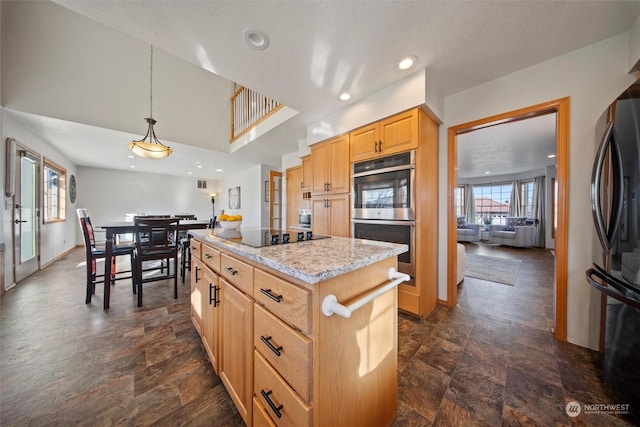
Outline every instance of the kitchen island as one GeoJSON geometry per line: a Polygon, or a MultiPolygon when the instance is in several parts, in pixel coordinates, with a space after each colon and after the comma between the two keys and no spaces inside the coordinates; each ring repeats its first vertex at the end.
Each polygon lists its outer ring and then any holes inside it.
{"type": "MultiPolygon", "coordinates": [[[[391,425],[397,416],[397,293],[394,286],[407,278],[395,272],[397,255],[409,249],[404,245],[338,237],[261,247],[254,247],[212,234],[211,230],[191,230],[191,288],[192,320],[201,337],[215,371],[220,377],[246,424],[260,426],[391,425]]],[[[256,230],[239,230],[247,234],[256,230]]]]}

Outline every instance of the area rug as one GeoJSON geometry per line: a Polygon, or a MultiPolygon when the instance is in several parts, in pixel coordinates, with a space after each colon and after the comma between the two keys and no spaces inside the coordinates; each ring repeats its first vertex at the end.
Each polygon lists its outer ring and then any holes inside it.
{"type": "Polygon", "coordinates": [[[467,253],[465,265],[465,276],[476,278],[489,281],[514,286],[519,270],[521,264],[521,260],[514,260],[503,258],[485,256],[467,253]]]}

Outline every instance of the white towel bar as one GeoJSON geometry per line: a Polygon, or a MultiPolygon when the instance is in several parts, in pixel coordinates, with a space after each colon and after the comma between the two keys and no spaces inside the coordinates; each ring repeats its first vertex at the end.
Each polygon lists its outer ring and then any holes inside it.
{"type": "Polygon", "coordinates": [[[390,282],[376,288],[348,306],[345,306],[337,302],[336,296],[332,294],[326,296],[322,303],[322,313],[326,316],[331,316],[333,313],[339,315],[345,318],[349,318],[353,312],[362,307],[389,290],[393,289],[401,283],[410,280],[410,276],[406,274],[398,272],[394,268],[390,268],[388,275],[390,282]]]}

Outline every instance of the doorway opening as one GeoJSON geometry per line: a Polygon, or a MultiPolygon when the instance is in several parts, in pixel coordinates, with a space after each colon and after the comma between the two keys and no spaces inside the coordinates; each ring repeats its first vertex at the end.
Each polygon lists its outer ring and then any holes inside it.
{"type": "Polygon", "coordinates": [[[454,194],[457,186],[458,136],[465,133],[497,125],[550,114],[556,114],[556,158],[557,172],[555,186],[557,200],[556,209],[555,247],[554,320],[553,330],[556,338],[561,341],[566,341],[567,294],[568,200],[568,140],[569,118],[569,98],[567,97],[458,125],[448,129],[448,183],[447,260],[447,305],[455,308],[457,301],[457,282],[456,278],[457,258],[457,224],[454,194]]]}

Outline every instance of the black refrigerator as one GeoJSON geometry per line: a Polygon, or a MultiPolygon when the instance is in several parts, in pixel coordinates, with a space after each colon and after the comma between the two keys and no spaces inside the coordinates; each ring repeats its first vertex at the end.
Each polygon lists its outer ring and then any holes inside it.
{"type": "Polygon", "coordinates": [[[588,403],[603,403],[627,405],[624,416],[635,424],[640,426],[640,81],[635,82],[610,107],[607,113],[608,120],[596,157],[592,174],[591,193],[594,224],[602,249],[602,259],[586,271],[587,281],[603,294],[602,303],[603,318],[600,344],[603,380],[615,391],[615,402],[583,402],[588,403]]]}

